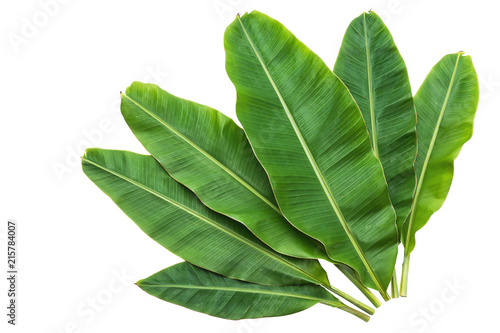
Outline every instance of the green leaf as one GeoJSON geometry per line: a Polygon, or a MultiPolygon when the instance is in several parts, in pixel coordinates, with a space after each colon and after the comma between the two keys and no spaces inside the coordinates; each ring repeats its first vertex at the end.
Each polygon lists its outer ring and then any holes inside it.
{"type": "Polygon", "coordinates": [[[236,320],[240,319],[281,316],[299,312],[319,303],[341,308],[346,306],[320,286],[308,284],[293,286],[267,286],[231,279],[183,262],[165,269],[145,279],[138,281],[137,285],[146,292],[160,299],[197,311],[221,318],[236,320]]]}
{"type": "Polygon", "coordinates": [[[160,244],[183,259],[196,265],[229,277],[268,285],[288,285],[309,283],[329,285],[327,275],[317,260],[298,259],[284,256],[274,251],[260,241],[241,224],[227,217],[209,210],[193,193],[170,177],[153,157],[122,151],[95,149],[89,149],[82,159],[83,169],[87,176],[105,193],[148,235],[160,244]]]}
{"type": "Polygon", "coordinates": [[[208,207],[243,223],[262,241],[278,252],[295,257],[328,259],[324,246],[293,227],[282,215],[277,205],[265,171],[256,159],[243,130],[235,124],[233,120],[214,109],[174,96],[154,85],[135,82],[126,91],[126,95],[122,95],[122,113],[130,128],[148,151],[159,161],[172,177],[192,190],[208,207]]]}
{"type": "Polygon", "coordinates": [[[415,127],[416,123],[416,114],[407,70],[404,62],[389,31],[379,16],[371,11],[361,15],[352,21],[346,32],[334,67],[334,71],[349,89],[361,110],[369,132],[374,152],[381,162],[388,185],[390,198],[397,214],[398,231],[410,212],[416,182],[413,165],[415,160],[417,147],[415,127]]]}
{"type": "Polygon", "coordinates": [[[415,233],[425,225],[432,214],[442,206],[450,188],[453,175],[453,161],[458,155],[464,143],[471,138],[473,130],[473,122],[479,99],[479,88],[478,79],[470,56],[463,56],[463,52],[446,55],[433,67],[415,96],[415,103],[418,119],[417,125],[418,145],[418,151],[415,167],[418,179],[413,209],[409,218],[403,226],[403,239],[406,257],[412,252],[415,246],[415,233]]]}
{"type": "Polygon", "coordinates": [[[369,135],[358,107],[345,86],[328,68],[321,59],[300,42],[280,23],[259,12],[254,11],[236,19],[227,29],[225,35],[226,69],[237,90],[237,115],[259,160],[268,174],[280,208],[287,219],[300,230],[322,242],[333,260],[347,264],[357,270],[366,285],[379,290],[387,298],[386,290],[391,278],[397,252],[397,234],[394,211],[391,205],[381,165],[372,152],[369,135]]]}

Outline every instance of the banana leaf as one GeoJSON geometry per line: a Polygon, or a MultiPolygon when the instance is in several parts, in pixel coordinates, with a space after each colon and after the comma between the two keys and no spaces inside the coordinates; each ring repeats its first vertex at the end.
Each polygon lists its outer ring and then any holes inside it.
{"type": "Polygon", "coordinates": [[[260,241],[242,225],[227,217],[209,210],[193,193],[170,177],[153,157],[124,151],[97,149],[88,149],[82,159],[83,169],[86,175],[105,193],[150,237],[173,253],[193,264],[229,277],[257,283],[272,285],[289,285],[309,283],[329,285],[327,275],[317,260],[299,259],[282,255],[274,251],[260,241]]]}
{"type": "Polygon", "coordinates": [[[408,219],[403,225],[402,241],[405,249],[405,259],[403,265],[403,274],[401,284],[401,295],[406,297],[410,255],[415,246],[415,233],[427,223],[432,214],[442,206],[450,188],[454,169],[453,162],[458,155],[462,147],[472,136],[474,116],[479,102],[479,88],[478,79],[470,56],[464,56],[462,51],[444,57],[433,67],[416,94],[414,99],[418,118],[417,124],[418,150],[415,166],[417,177],[417,187],[411,213],[408,219]]]}
{"type": "Polygon", "coordinates": [[[279,206],[286,219],[300,230],[324,244],[331,259],[348,265],[357,271],[361,279],[367,286],[379,290],[385,299],[389,299],[386,290],[391,278],[397,252],[397,233],[394,210],[391,204],[382,168],[371,147],[369,135],[359,109],[345,85],[333,74],[319,57],[311,51],[280,23],[261,13],[255,11],[237,18],[226,30],[224,42],[226,53],[226,70],[237,91],[237,115],[247,135],[254,152],[269,176],[279,206]]]}
{"type": "Polygon", "coordinates": [[[167,268],[145,279],[138,281],[137,285],[146,292],[162,300],[217,317],[236,320],[242,319],[281,316],[302,311],[316,304],[320,303],[344,310],[357,316],[365,321],[369,321],[369,316],[352,309],[341,302],[323,288],[313,284],[307,284],[291,286],[269,286],[256,284],[228,278],[193,265],[187,262],[183,262],[167,268]]]}
{"type": "MultiPolygon", "coordinates": [[[[388,184],[390,198],[397,215],[396,222],[400,238],[402,224],[409,214],[416,185],[416,176],[414,170],[414,164],[417,148],[416,127],[416,114],[408,74],[404,61],[395,44],[392,36],[380,17],[375,13],[371,11],[359,16],[351,22],[345,34],[334,68],[334,72],[346,85],[360,108],[369,132],[374,153],[383,166],[385,178],[388,184]]],[[[398,297],[397,277],[394,269],[391,284],[392,297],[398,297]]]]}
{"type": "Polygon", "coordinates": [[[352,21],[345,34],[334,68],[334,72],[344,82],[356,101],[361,110],[369,132],[374,152],[382,164],[388,185],[390,198],[397,214],[398,231],[401,226],[410,212],[416,181],[413,165],[416,157],[417,145],[415,126],[416,126],[416,115],[411,88],[407,71],[404,61],[395,44],[391,34],[379,16],[375,13],[370,11],[361,15],[352,21]]]}
{"type": "Polygon", "coordinates": [[[415,244],[415,232],[424,226],[432,214],[442,206],[450,188],[453,174],[453,161],[458,155],[464,143],[472,137],[474,116],[477,109],[479,98],[479,88],[478,79],[470,56],[463,56],[463,52],[445,56],[434,67],[426,78],[415,97],[415,103],[418,114],[418,120],[417,128],[419,139],[419,149],[415,165],[418,178],[417,189],[413,210],[408,223],[404,225],[404,236],[405,251],[408,255],[413,251],[415,244]]]}

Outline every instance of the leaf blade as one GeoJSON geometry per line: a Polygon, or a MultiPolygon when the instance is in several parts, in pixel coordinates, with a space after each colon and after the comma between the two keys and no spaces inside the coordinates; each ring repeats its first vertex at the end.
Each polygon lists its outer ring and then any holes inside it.
{"type": "Polygon", "coordinates": [[[413,195],[416,187],[416,178],[413,166],[416,156],[417,139],[416,134],[416,114],[408,74],[404,61],[399,52],[389,31],[379,16],[371,11],[353,20],[347,29],[334,67],[334,71],[349,89],[360,108],[368,128],[375,154],[380,160],[384,169],[384,173],[388,184],[390,197],[397,214],[397,223],[399,232],[411,209],[413,195]]]}
{"type": "Polygon", "coordinates": [[[231,279],[208,271],[184,262],[165,269],[145,279],[138,281],[137,285],[146,292],[165,301],[173,303],[197,311],[221,318],[237,320],[241,319],[267,317],[282,316],[302,311],[318,303],[323,302],[334,307],[343,307],[342,303],[320,286],[309,284],[294,286],[265,286],[231,279]]]}
{"type": "Polygon", "coordinates": [[[323,242],[330,256],[334,260],[348,264],[359,272],[364,283],[385,293],[395,261],[397,236],[394,212],[391,206],[381,166],[373,154],[363,119],[354,101],[345,87],[326,66],[321,60],[279,23],[255,11],[235,20],[228,28],[225,35],[226,69],[237,90],[237,115],[259,160],[269,175],[279,206],[287,219],[305,233],[323,242]],[[339,135],[349,133],[354,145],[333,145],[340,139],[321,134],[332,132],[331,124],[336,124],[339,135]],[[334,119],[342,112],[344,118],[353,122],[345,126],[334,119]],[[379,228],[366,233],[366,223],[351,223],[360,221],[360,217],[372,227],[378,223],[379,228]],[[329,111],[336,108],[342,110],[337,113],[319,112],[323,108],[329,111]],[[364,253],[370,246],[378,251],[369,251],[368,256],[364,253]],[[359,187],[346,184],[354,179],[359,187]],[[331,99],[332,90],[336,96],[338,104],[331,99]],[[364,177],[370,181],[362,183],[357,182],[364,177]],[[347,172],[355,164],[355,172],[347,172]],[[355,200],[353,193],[362,193],[355,200]],[[312,122],[308,119],[313,115],[317,117],[312,122]]]}
{"type": "Polygon", "coordinates": [[[415,233],[427,223],[431,215],[443,205],[451,185],[453,174],[453,162],[458,155],[462,147],[472,136],[473,122],[479,99],[479,85],[477,76],[470,56],[463,56],[463,52],[444,56],[433,68],[414,97],[418,115],[417,132],[419,139],[419,150],[415,164],[415,168],[418,179],[413,209],[408,221],[403,226],[403,240],[405,248],[405,256],[409,255],[415,247],[415,233]]]}
{"type": "Polygon", "coordinates": [[[83,168],[88,177],[120,207],[146,234],[178,256],[199,266],[230,277],[258,283],[283,285],[307,283],[328,284],[326,274],[317,261],[287,257],[275,252],[260,241],[242,225],[224,216],[211,211],[202,204],[194,194],[171,178],[153,157],[129,152],[97,149],[89,149],[82,160],[83,168]]]}

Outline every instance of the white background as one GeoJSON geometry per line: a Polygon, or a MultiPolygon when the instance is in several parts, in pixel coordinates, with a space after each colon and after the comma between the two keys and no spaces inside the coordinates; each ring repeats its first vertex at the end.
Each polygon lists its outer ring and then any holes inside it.
{"type": "MultiPolygon", "coordinates": [[[[306,330],[366,332],[443,332],[496,331],[499,293],[497,285],[500,185],[498,174],[500,72],[498,66],[500,54],[498,12],[494,1],[379,0],[367,1],[275,1],[264,0],[138,1],[59,0],[58,8],[50,7],[51,15],[46,21],[41,4],[54,0],[2,1],[0,5],[1,188],[0,225],[0,266],[5,273],[6,251],[5,235],[7,218],[19,222],[19,308],[18,327],[6,325],[7,282],[2,277],[0,285],[0,327],[2,332],[65,332],[302,332],[306,330]],[[134,80],[156,83],[173,94],[212,106],[234,118],[235,91],[224,70],[223,32],[237,12],[260,10],[279,20],[332,67],[346,28],[351,20],[371,8],[385,19],[406,62],[415,92],[432,66],[444,55],[462,50],[473,57],[482,89],[473,138],[464,147],[456,163],[455,177],[445,205],[417,235],[417,246],[412,258],[409,285],[409,298],[394,300],[382,306],[367,324],[343,312],[320,305],[287,317],[236,322],[215,318],[163,302],[144,293],[132,283],[181,260],[142,233],[81,171],[78,159],[85,147],[95,146],[145,152],[121,118],[118,108],[119,92],[134,80]],[[26,22],[36,23],[39,27],[30,31],[26,22]],[[89,305],[96,298],[98,311],[89,305]],[[120,281],[115,275],[126,274],[120,281]]],[[[361,298],[354,288],[329,267],[335,285],[361,298]]]]}

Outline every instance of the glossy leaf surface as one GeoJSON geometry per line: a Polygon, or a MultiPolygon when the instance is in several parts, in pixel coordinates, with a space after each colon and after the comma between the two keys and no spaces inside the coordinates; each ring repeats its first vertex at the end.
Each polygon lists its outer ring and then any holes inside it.
{"type": "Polygon", "coordinates": [[[274,251],[259,240],[241,224],[227,217],[209,210],[190,190],[175,181],[153,157],[124,151],[93,149],[89,149],[82,159],[83,169],[87,176],[105,193],[148,235],[160,244],[183,259],[196,265],[229,277],[268,285],[288,285],[310,283],[329,285],[326,273],[317,260],[298,259],[284,256],[274,251]]]}
{"type": "Polygon", "coordinates": [[[417,126],[418,144],[418,151],[415,168],[418,179],[414,203],[414,207],[410,216],[403,226],[403,240],[405,248],[405,254],[409,255],[415,247],[415,233],[425,225],[432,214],[442,206],[450,188],[454,169],[453,162],[458,155],[464,143],[471,138],[473,130],[473,122],[479,99],[479,88],[478,79],[470,56],[463,56],[463,52],[446,55],[433,67],[415,96],[415,102],[418,118],[417,126]]]}
{"type": "Polygon", "coordinates": [[[192,190],[208,207],[243,223],[262,241],[280,253],[302,258],[318,258],[327,259],[324,246],[298,230],[283,217],[276,203],[267,175],[255,157],[243,130],[231,119],[214,109],[174,96],[154,85],[135,82],[126,91],[126,95],[122,95],[122,113],[130,128],[148,151],[161,163],[171,176],[192,190]]]}
{"type": "Polygon", "coordinates": [[[343,307],[344,305],[322,287],[312,284],[308,284],[293,286],[270,286],[260,285],[228,278],[197,267],[186,262],[183,262],[165,269],[145,279],[138,281],[137,285],[146,292],[165,301],[180,305],[190,309],[218,317],[229,319],[241,319],[280,316],[295,313],[306,309],[318,303],[323,303],[335,307],[343,307]]]}
{"type": "Polygon", "coordinates": [[[376,156],[380,159],[388,185],[390,198],[397,214],[397,222],[399,231],[410,211],[415,187],[415,174],[413,166],[416,155],[417,145],[415,128],[416,122],[416,116],[410,84],[406,67],[389,31],[379,16],[373,12],[363,14],[352,21],[346,32],[334,67],[334,71],[349,89],[361,110],[370,135],[373,149],[376,156]]]}
{"type": "Polygon", "coordinates": [[[225,35],[226,69],[237,90],[237,115],[259,160],[268,174],[279,205],[285,217],[300,230],[323,243],[332,259],[349,265],[358,271],[365,284],[384,293],[390,281],[397,253],[397,235],[394,210],[391,205],[382,168],[371,147],[369,135],[358,107],[346,87],[328,68],[321,59],[300,42],[280,23],[259,12],[254,11],[236,19],[227,29],[225,35]]]}

